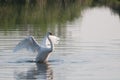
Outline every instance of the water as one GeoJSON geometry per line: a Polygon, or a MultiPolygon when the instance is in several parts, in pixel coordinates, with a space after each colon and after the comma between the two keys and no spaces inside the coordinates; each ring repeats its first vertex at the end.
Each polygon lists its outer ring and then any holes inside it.
{"type": "Polygon", "coordinates": [[[113,12],[110,8],[106,7],[94,7],[92,8],[86,8],[79,13],[80,17],[77,17],[69,21],[64,21],[58,25],[54,24],[54,20],[50,25],[46,25],[42,24],[46,27],[41,27],[41,25],[34,23],[30,24],[26,24],[22,22],[19,24],[14,25],[10,22],[8,26],[6,30],[5,26],[7,26],[1,23],[4,27],[0,29],[0,80],[119,80],[120,78],[120,46],[120,22],[119,15],[113,12]],[[25,50],[23,50],[17,53],[13,53],[12,51],[17,43],[26,37],[30,35],[33,35],[38,42],[40,42],[47,31],[51,31],[61,39],[59,45],[56,45],[55,51],[54,51],[50,57],[48,62],[46,63],[36,63],[34,62],[36,54],[34,53],[30,53],[25,50]],[[13,27],[12,28],[8,28],[9,25],[13,27]],[[51,25],[55,25],[52,28],[51,25]],[[33,27],[36,26],[35,28],[33,27]]]}

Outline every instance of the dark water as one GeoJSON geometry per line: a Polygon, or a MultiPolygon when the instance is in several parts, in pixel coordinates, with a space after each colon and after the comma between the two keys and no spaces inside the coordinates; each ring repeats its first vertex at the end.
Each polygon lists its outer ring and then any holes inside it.
{"type": "MultiPolygon", "coordinates": [[[[62,13],[66,15],[62,15],[58,12],[60,11],[54,7],[51,7],[55,9],[45,12],[44,16],[41,11],[39,7],[35,7],[34,10],[39,12],[34,12],[29,14],[29,9],[27,6],[22,7],[27,9],[22,9],[21,5],[15,8],[20,8],[21,12],[17,11],[13,7],[14,6],[8,6],[11,7],[11,8],[3,14],[2,13],[3,16],[6,12],[6,18],[5,16],[1,17],[0,28],[1,26],[0,33],[0,80],[119,80],[120,78],[120,24],[120,20],[119,15],[115,13],[108,7],[91,7],[93,8],[88,7],[83,9],[77,7],[72,4],[70,4],[71,8],[64,7],[62,13]],[[36,54],[34,53],[30,53],[25,50],[21,51],[17,53],[13,53],[12,51],[16,44],[21,40],[26,37],[30,35],[33,35],[38,42],[40,42],[47,31],[51,31],[61,39],[59,45],[56,45],[55,50],[50,57],[48,62],[46,63],[35,63],[34,61],[36,54]],[[77,12],[73,15],[72,12],[76,11],[77,12]],[[13,10],[15,10],[15,13],[16,14],[11,14],[14,12],[13,10]],[[38,15],[39,13],[39,16],[35,16],[33,15],[38,15]],[[71,14],[68,15],[69,11],[71,14]],[[15,16],[10,16],[13,15],[15,16]]],[[[5,9],[4,5],[0,10],[4,10],[5,9]]]]}

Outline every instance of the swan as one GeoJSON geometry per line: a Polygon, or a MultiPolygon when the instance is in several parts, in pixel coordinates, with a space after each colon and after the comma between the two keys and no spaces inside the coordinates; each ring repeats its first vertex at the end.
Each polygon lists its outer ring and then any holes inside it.
{"type": "Polygon", "coordinates": [[[13,51],[14,52],[16,52],[22,49],[26,48],[28,51],[37,52],[37,55],[35,60],[37,63],[40,62],[45,62],[49,59],[48,58],[53,50],[54,48],[54,44],[58,44],[59,40],[59,38],[55,36],[50,32],[49,31],[43,39],[41,44],[40,44],[35,40],[33,36],[30,36],[24,39],[17,44],[13,51]]]}

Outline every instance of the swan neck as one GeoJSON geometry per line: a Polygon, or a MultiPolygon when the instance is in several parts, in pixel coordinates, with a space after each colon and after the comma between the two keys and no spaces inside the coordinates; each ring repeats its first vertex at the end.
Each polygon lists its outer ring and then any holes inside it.
{"type": "Polygon", "coordinates": [[[49,34],[48,37],[49,42],[50,40],[51,51],[53,50],[53,44],[50,38],[49,39],[49,34]]]}

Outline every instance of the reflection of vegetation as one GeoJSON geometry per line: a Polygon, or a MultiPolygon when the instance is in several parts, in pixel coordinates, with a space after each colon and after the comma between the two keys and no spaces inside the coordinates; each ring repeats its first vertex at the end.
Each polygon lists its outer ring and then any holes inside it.
{"type": "Polygon", "coordinates": [[[25,25],[30,24],[31,26],[31,24],[35,26],[36,25],[43,26],[44,28],[48,26],[55,26],[57,24],[63,24],[67,22],[67,21],[71,21],[78,17],[80,14],[80,10],[83,8],[80,6],[82,6],[84,2],[80,2],[80,0],[0,0],[0,25],[5,26],[11,25],[9,26],[13,27],[17,24],[21,24],[25,25]],[[81,5],[79,5],[80,3],[81,5]]]}
{"type": "Polygon", "coordinates": [[[120,17],[120,0],[110,0],[112,1],[107,4],[115,13],[119,14],[120,17]]]}
{"type": "Polygon", "coordinates": [[[21,24],[24,28],[22,29],[26,29],[29,27],[25,27],[25,25],[30,26],[34,26],[34,29],[37,26],[41,28],[41,29],[45,31],[47,26],[53,26],[53,27],[58,24],[60,24],[58,25],[64,24],[69,21],[72,21],[80,16],[81,10],[89,6],[102,6],[102,5],[110,7],[113,11],[119,14],[120,14],[120,0],[0,0],[0,27],[6,30],[9,28],[16,28],[18,24],[19,25],[19,29],[21,24]]]}
{"type": "Polygon", "coordinates": [[[90,5],[95,6],[105,6],[109,7],[116,13],[120,15],[120,0],[92,0],[92,4],[90,5]]]}

